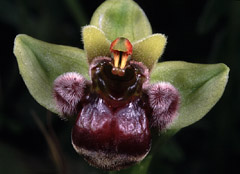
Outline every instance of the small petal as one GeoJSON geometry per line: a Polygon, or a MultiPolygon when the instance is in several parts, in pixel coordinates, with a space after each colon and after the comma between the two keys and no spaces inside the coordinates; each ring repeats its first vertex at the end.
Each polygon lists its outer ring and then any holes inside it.
{"type": "Polygon", "coordinates": [[[132,56],[133,60],[141,62],[148,67],[150,71],[152,71],[151,70],[162,54],[164,50],[167,40],[168,39],[164,36],[166,35],[158,34],[154,34],[145,38],[134,43],[133,44],[133,52],[132,56]]]}
{"type": "Polygon", "coordinates": [[[102,56],[110,56],[110,42],[106,37],[104,33],[98,28],[90,25],[85,27],[82,30],[82,34],[84,45],[84,50],[86,51],[89,64],[95,57],[102,56]]]}
{"type": "Polygon", "coordinates": [[[178,92],[177,89],[167,82],[161,82],[150,86],[149,90],[148,88],[148,93],[150,106],[153,110],[152,117],[150,121],[151,122],[151,126],[156,128],[160,131],[165,130],[168,126],[176,118],[178,109],[179,107],[179,103],[180,97],[178,92]]]}
{"type": "Polygon", "coordinates": [[[70,116],[76,114],[76,112],[77,106],[80,101],[84,95],[84,89],[86,86],[86,81],[84,77],[79,74],[75,72],[68,72],[70,73],[66,73],[58,77],[54,82],[54,96],[56,103],[58,111],[63,115],[67,115],[70,116]]]}

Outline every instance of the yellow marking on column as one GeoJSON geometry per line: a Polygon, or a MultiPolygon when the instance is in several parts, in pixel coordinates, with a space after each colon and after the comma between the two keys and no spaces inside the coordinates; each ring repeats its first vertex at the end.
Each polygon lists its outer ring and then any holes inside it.
{"type": "Polygon", "coordinates": [[[114,67],[118,68],[120,57],[120,53],[118,52],[114,52],[114,67]]]}
{"type": "Polygon", "coordinates": [[[121,65],[120,63],[120,69],[124,69],[127,63],[128,59],[128,55],[123,53],[122,56],[121,63],[120,61],[121,65]]]}

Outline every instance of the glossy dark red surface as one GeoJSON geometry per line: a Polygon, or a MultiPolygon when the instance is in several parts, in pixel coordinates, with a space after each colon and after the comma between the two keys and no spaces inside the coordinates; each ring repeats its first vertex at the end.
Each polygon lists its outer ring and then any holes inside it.
{"type": "Polygon", "coordinates": [[[107,153],[108,152],[119,153],[136,156],[143,155],[149,151],[150,145],[150,133],[148,125],[148,120],[145,113],[144,109],[139,107],[139,99],[136,100],[127,104],[123,107],[113,109],[107,105],[101,98],[95,97],[90,99],[90,102],[83,107],[79,114],[75,125],[73,129],[72,136],[73,141],[76,146],[83,148],[95,151],[99,150],[107,153]]]}

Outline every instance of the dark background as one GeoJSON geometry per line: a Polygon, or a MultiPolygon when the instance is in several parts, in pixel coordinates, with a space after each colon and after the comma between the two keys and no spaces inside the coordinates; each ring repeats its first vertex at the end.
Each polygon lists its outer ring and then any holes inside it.
{"type": "MultiPolygon", "coordinates": [[[[240,130],[239,126],[240,116],[239,112],[240,104],[240,91],[239,87],[240,73],[240,1],[222,0],[202,0],[198,1],[188,0],[149,1],[143,0],[135,0],[143,9],[151,22],[154,33],[165,33],[168,37],[168,43],[161,61],[174,60],[182,60],[197,63],[226,63],[230,68],[230,79],[223,96],[213,109],[200,121],[182,130],[169,140],[156,155],[149,169],[149,173],[173,174],[177,173],[192,174],[234,173],[234,171],[239,171],[240,155],[240,130]]],[[[44,41],[65,45],[75,46],[82,48],[80,32],[81,26],[88,24],[93,11],[104,1],[76,0],[0,0],[0,29],[1,33],[0,40],[0,58],[1,64],[0,73],[0,174],[51,174],[60,173],[55,165],[51,151],[45,137],[50,136],[55,143],[53,147],[61,150],[63,158],[55,157],[59,162],[61,170],[66,170],[68,174],[75,173],[104,173],[90,166],[76,153],[72,147],[70,138],[72,123],[60,120],[57,116],[48,112],[31,97],[18,71],[17,63],[13,53],[13,42],[16,35],[20,33],[24,33],[44,41]],[[34,119],[34,115],[39,117],[42,123],[46,126],[49,133],[44,135],[34,119]]]]}

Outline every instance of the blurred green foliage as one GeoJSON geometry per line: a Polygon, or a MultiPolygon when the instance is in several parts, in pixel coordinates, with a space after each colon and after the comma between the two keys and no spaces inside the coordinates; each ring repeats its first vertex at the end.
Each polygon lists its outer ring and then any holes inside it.
{"type": "MultiPolygon", "coordinates": [[[[146,12],[153,28],[153,33],[160,32],[168,35],[168,43],[162,60],[181,60],[200,63],[217,63],[221,62],[227,64],[231,69],[229,82],[222,98],[212,110],[202,120],[191,126],[183,129],[157,151],[152,157],[152,161],[149,167],[149,174],[161,173],[166,174],[182,173],[186,174],[219,173],[232,173],[238,170],[238,165],[240,161],[240,119],[238,111],[240,100],[240,20],[240,1],[218,0],[191,1],[187,0],[180,1],[176,0],[163,1],[159,7],[156,1],[135,0],[146,12]]],[[[0,173],[9,174],[52,174],[59,173],[54,161],[53,153],[38,125],[34,121],[32,111],[36,114],[48,131],[49,135],[54,139],[55,135],[50,132],[55,131],[57,139],[53,144],[58,149],[57,153],[63,153],[61,157],[64,162],[63,173],[87,173],[91,174],[104,172],[89,166],[73,149],[71,143],[71,128],[73,123],[60,120],[56,115],[51,115],[35,101],[30,95],[19,74],[16,60],[12,52],[14,39],[17,34],[24,33],[45,41],[58,44],[76,46],[82,48],[80,33],[80,27],[88,23],[92,14],[102,1],[72,0],[34,0],[0,0],[1,49],[0,88],[0,173]]]]}

